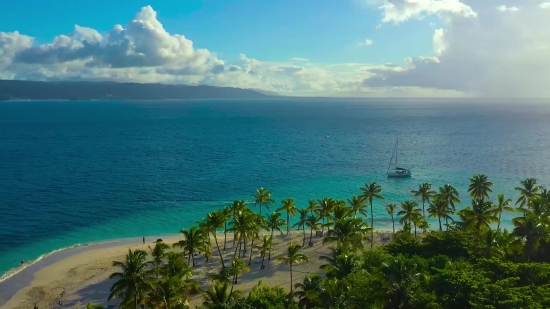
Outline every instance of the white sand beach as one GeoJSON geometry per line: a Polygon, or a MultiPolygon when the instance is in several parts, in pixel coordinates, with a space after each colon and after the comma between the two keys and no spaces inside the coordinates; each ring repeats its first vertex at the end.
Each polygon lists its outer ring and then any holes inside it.
{"type": "MultiPolygon", "coordinates": [[[[123,245],[109,248],[93,249],[71,256],[43,268],[36,272],[31,284],[17,292],[1,309],[32,308],[35,304],[40,308],[82,308],[87,302],[117,306],[120,300],[106,301],[113,281],[108,279],[109,275],[117,270],[112,265],[112,261],[124,261],[128,249],[149,251],[148,246],[154,247],[154,243],[123,245]]],[[[290,285],[290,277],[288,267],[276,260],[285,254],[287,246],[291,242],[301,245],[303,235],[301,231],[293,231],[289,237],[275,236],[271,260],[265,260],[265,269],[260,270],[260,263],[255,263],[255,259],[261,259],[258,252],[253,253],[250,271],[243,274],[235,288],[247,292],[261,280],[268,286],[281,286],[289,291],[290,285]]],[[[318,257],[330,254],[329,244],[322,245],[322,237],[314,237],[314,247],[307,247],[307,240],[302,252],[309,258],[307,262],[294,266],[294,283],[302,282],[303,278],[309,274],[320,272],[319,267],[322,263],[318,257]]],[[[194,267],[196,280],[204,287],[209,286],[208,275],[217,272],[221,267],[221,262],[216,250],[212,251],[213,256],[206,264],[204,256],[196,261],[204,265],[194,267]]],[[[203,296],[197,295],[192,298],[191,308],[201,304],[203,296]]],[[[383,243],[382,239],[388,232],[380,232],[375,235],[375,244],[383,243]]],[[[162,239],[170,246],[182,238],[176,237],[162,239]]],[[[229,249],[232,243],[232,235],[228,234],[228,256],[232,256],[233,250],[229,249]]],[[[217,237],[223,245],[223,233],[217,237]]]]}

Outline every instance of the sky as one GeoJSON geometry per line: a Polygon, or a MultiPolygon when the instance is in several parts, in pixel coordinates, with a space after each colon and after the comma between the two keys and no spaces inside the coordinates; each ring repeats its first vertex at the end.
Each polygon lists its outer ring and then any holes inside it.
{"type": "Polygon", "coordinates": [[[0,79],[43,80],[82,80],[224,86],[272,91],[284,95],[350,97],[550,97],[550,7],[550,0],[258,0],[155,0],[81,1],[5,0],[0,11],[0,79]]]}

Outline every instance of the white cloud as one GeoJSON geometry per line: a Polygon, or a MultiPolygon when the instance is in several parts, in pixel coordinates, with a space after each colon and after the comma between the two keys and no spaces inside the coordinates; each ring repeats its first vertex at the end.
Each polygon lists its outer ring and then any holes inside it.
{"type": "MultiPolygon", "coordinates": [[[[191,40],[180,34],[168,33],[157,18],[156,12],[149,6],[142,8],[126,26],[116,25],[108,33],[101,33],[91,28],[76,25],[70,34],[56,36],[50,44],[34,45],[34,38],[15,32],[0,32],[0,78],[43,80],[106,80],[187,84],[192,85],[203,84],[268,90],[290,95],[321,96],[425,96],[452,96],[471,95],[494,96],[550,96],[550,60],[547,56],[550,51],[550,25],[546,22],[548,11],[542,10],[543,5],[535,0],[368,0],[382,13],[380,24],[388,27],[429,16],[438,17],[437,28],[431,35],[433,52],[427,55],[409,55],[402,65],[357,63],[316,63],[304,58],[292,58],[288,61],[272,62],[267,59],[253,59],[241,53],[237,59],[222,60],[209,50],[196,48],[191,40]],[[503,5],[509,8],[516,5],[521,9],[513,14],[502,14],[494,8],[503,5]]],[[[365,40],[361,45],[371,45],[373,41],[365,40]]]]}
{"type": "Polygon", "coordinates": [[[373,44],[373,41],[369,39],[366,39],[362,42],[358,43],[358,46],[369,46],[373,44]]]}
{"type": "Polygon", "coordinates": [[[517,7],[513,6],[500,5],[495,8],[500,12],[517,12],[519,9],[517,7]]]}
{"type": "Polygon", "coordinates": [[[368,0],[366,1],[379,6],[382,10],[382,22],[402,23],[410,19],[422,19],[429,15],[448,16],[474,17],[478,14],[470,7],[459,0],[368,0]]]}
{"type": "Polygon", "coordinates": [[[547,21],[548,15],[539,8],[541,2],[534,0],[521,0],[521,9],[513,14],[501,14],[494,8],[502,4],[502,0],[464,0],[464,5],[479,13],[475,18],[465,18],[461,15],[451,16],[445,20],[444,30],[438,29],[433,36],[434,54],[426,57],[412,57],[409,62],[403,66],[404,71],[372,71],[377,76],[363,81],[364,85],[370,87],[428,87],[465,92],[472,95],[506,97],[550,97],[550,57],[550,25],[547,21]]]}
{"type": "Polygon", "coordinates": [[[540,4],[539,7],[543,9],[549,9],[550,7],[550,2],[544,2],[540,4]]]}

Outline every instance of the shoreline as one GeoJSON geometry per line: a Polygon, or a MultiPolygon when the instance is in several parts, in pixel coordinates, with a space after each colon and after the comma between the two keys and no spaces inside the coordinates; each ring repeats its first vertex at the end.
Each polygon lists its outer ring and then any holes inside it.
{"type": "MultiPolygon", "coordinates": [[[[98,243],[80,245],[57,251],[30,265],[0,283],[0,308],[24,308],[19,305],[29,299],[31,294],[43,293],[39,289],[48,289],[43,286],[53,285],[56,277],[65,271],[73,271],[77,269],[83,269],[100,261],[105,265],[105,259],[113,258],[118,255],[118,258],[122,260],[128,249],[144,249],[148,251],[147,246],[154,246],[155,241],[160,238],[166,243],[170,245],[182,239],[181,234],[169,234],[171,235],[148,236],[144,245],[141,237],[128,238],[98,243]]],[[[301,230],[292,229],[290,238],[301,240],[303,235],[301,230]]],[[[380,235],[391,234],[392,230],[381,229],[375,231],[375,237],[380,235]]],[[[232,248],[232,233],[227,233],[228,247],[232,248]]],[[[279,233],[275,239],[280,239],[285,244],[290,241],[287,237],[279,237],[279,233]]],[[[217,252],[213,252],[213,263],[219,262],[217,252]]],[[[223,239],[224,233],[217,233],[218,240],[223,239]]],[[[320,238],[314,235],[313,238],[317,245],[320,238]]],[[[86,286],[96,286],[101,282],[97,282],[86,286]]],[[[101,288],[108,292],[110,286],[101,288]]],[[[105,274],[103,274],[103,285],[106,280],[105,274]]],[[[306,238],[310,237],[306,228],[306,238]]],[[[109,265],[114,259],[107,261],[109,265]]],[[[323,245],[325,249],[330,245],[323,245]]],[[[96,269],[87,271],[92,273],[96,269]]],[[[101,275],[96,277],[101,279],[101,275]]]]}
{"type": "MultiPolygon", "coordinates": [[[[116,270],[110,264],[115,260],[122,261],[128,250],[142,249],[148,251],[147,246],[153,246],[155,242],[147,241],[143,245],[141,237],[128,242],[112,242],[108,244],[81,247],[55,259],[44,265],[38,265],[31,274],[27,274],[28,283],[16,282],[22,278],[18,276],[11,277],[9,283],[14,283],[12,295],[8,296],[3,286],[0,285],[0,307],[7,309],[27,308],[36,304],[41,308],[59,308],[54,304],[60,300],[64,303],[63,308],[79,308],[87,302],[100,303],[104,305],[116,305],[119,300],[107,301],[109,290],[113,282],[107,276],[116,270]]],[[[248,292],[260,279],[269,285],[280,285],[286,288],[289,283],[287,267],[275,260],[284,253],[289,242],[302,243],[303,231],[292,230],[290,236],[281,236],[277,233],[276,242],[277,249],[273,255],[271,261],[266,260],[267,270],[258,270],[259,266],[256,261],[259,254],[255,251],[251,271],[243,275],[236,287],[248,292]]],[[[304,278],[307,274],[319,272],[319,265],[323,262],[316,257],[329,254],[328,248],[331,244],[322,244],[322,236],[313,236],[314,247],[304,247],[304,253],[310,255],[310,262],[299,266],[301,272],[295,274],[295,283],[304,278]]],[[[213,252],[213,257],[207,262],[192,268],[195,274],[194,279],[198,281],[203,287],[208,286],[207,276],[222,265],[217,252],[213,252]]],[[[180,240],[180,235],[166,236],[161,237],[165,243],[170,245],[180,240]]],[[[382,243],[382,235],[391,234],[391,231],[377,230],[375,234],[375,244],[382,243]]],[[[228,233],[228,248],[226,255],[233,255],[233,244],[232,233],[228,233]]],[[[196,304],[201,299],[199,295],[194,295],[192,303],[196,304]]],[[[218,240],[224,233],[218,233],[218,240]]]]}
{"type": "MultiPolygon", "coordinates": [[[[36,273],[42,269],[58,262],[76,255],[90,251],[130,245],[138,243],[142,244],[142,236],[135,237],[108,239],[95,242],[77,244],[57,249],[41,255],[37,258],[29,261],[25,261],[24,265],[17,266],[10,269],[3,273],[0,278],[0,308],[20,290],[28,286],[32,281],[36,273]]],[[[144,236],[147,238],[154,238],[154,240],[161,238],[171,239],[180,237],[179,234],[167,234],[163,235],[158,235],[144,236]]],[[[154,244],[147,240],[146,245],[154,244]]]]}
{"type": "MultiPolygon", "coordinates": [[[[11,281],[13,277],[21,274],[27,277],[31,276],[39,269],[47,266],[61,259],[77,254],[81,251],[87,251],[102,247],[109,247],[129,243],[142,242],[142,236],[132,236],[134,237],[112,238],[91,242],[83,243],[79,243],[56,249],[40,255],[34,259],[25,261],[26,264],[13,267],[0,274],[0,307],[4,302],[4,292],[9,285],[5,282],[11,281]]],[[[172,238],[181,237],[179,233],[165,233],[167,234],[145,235],[147,245],[149,238],[159,239],[160,238],[172,238]]],[[[392,232],[391,222],[385,220],[377,222],[376,226],[381,226],[381,228],[375,230],[375,232],[392,232]]],[[[504,222],[500,228],[511,230],[514,225],[510,222],[504,222]]],[[[397,221],[396,223],[396,232],[402,227],[397,221]]],[[[437,230],[438,228],[435,224],[427,230],[437,230]]],[[[223,232],[217,232],[218,235],[223,235],[223,232]]],[[[228,231],[228,235],[232,234],[228,231]]]]}

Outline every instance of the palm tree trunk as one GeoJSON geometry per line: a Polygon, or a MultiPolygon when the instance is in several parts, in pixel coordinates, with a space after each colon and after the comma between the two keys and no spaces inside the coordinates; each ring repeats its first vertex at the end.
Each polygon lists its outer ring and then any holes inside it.
{"type": "Polygon", "coordinates": [[[305,228],[305,224],[302,225],[303,233],[303,242],[302,247],[306,246],[305,245],[306,235],[305,228]]]}
{"type": "Polygon", "coordinates": [[[265,268],[264,267],[265,255],[265,251],[262,255],[261,269],[265,268]]]}
{"type": "Polygon", "coordinates": [[[425,218],[425,203],[424,199],[422,199],[423,211],[423,215],[425,218]]]}
{"type": "Polygon", "coordinates": [[[289,236],[290,226],[289,217],[290,219],[288,209],[287,211],[287,236],[289,236]]]}
{"type": "Polygon", "coordinates": [[[442,230],[441,218],[439,215],[438,217],[440,230],[441,232],[442,230]]]}
{"type": "Polygon", "coordinates": [[[134,294],[134,298],[135,308],[136,309],[138,308],[137,295],[137,290],[134,294]]]}
{"type": "Polygon", "coordinates": [[[232,258],[236,258],[240,243],[240,239],[243,237],[239,237],[239,239],[237,243],[234,242],[235,250],[234,257],[232,258]]]}
{"type": "Polygon", "coordinates": [[[392,222],[393,232],[395,235],[395,226],[394,217],[392,214],[391,218],[392,216],[392,222]]]}
{"type": "Polygon", "coordinates": [[[223,251],[227,250],[226,249],[227,233],[227,223],[224,223],[224,244],[223,251]]]}
{"type": "Polygon", "coordinates": [[[188,265],[191,264],[191,260],[192,252],[189,252],[188,261],[188,265]]]}
{"type": "Polygon", "coordinates": [[[215,241],[218,251],[222,265],[222,268],[225,268],[225,266],[222,253],[221,252],[217,239],[217,236],[215,231],[214,230],[214,235],[215,241]]]}
{"type": "Polygon", "coordinates": [[[371,218],[371,249],[373,248],[374,238],[373,233],[374,229],[374,225],[373,212],[372,199],[370,199],[369,202],[370,202],[371,218]]]}
{"type": "Polygon", "coordinates": [[[498,219],[499,221],[497,225],[497,230],[499,230],[501,221],[501,216],[502,212],[499,212],[499,216],[498,219]]]}
{"type": "Polygon", "coordinates": [[[252,254],[254,240],[253,238],[251,243],[250,250],[248,265],[250,265],[251,264],[252,254]]]}
{"type": "Polygon", "coordinates": [[[246,254],[247,249],[246,244],[247,246],[247,239],[248,238],[244,237],[243,246],[242,254],[242,258],[244,258],[246,254]]]}
{"type": "Polygon", "coordinates": [[[416,223],[414,223],[414,232],[415,240],[417,238],[417,234],[416,223]]]}
{"type": "Polygon", "coordinates": [[[290,292],[292,293],[290,293],[292,296],[293,286],[293,278],[292,263],[290,263],[290,280],[291,278],[290,283],[290,292]]]}
{"type": "Polygon", "coordinates": [[[313,227],[311,227],[310,232],[309,246],[312,246],[312,237],[313,227]]]}

